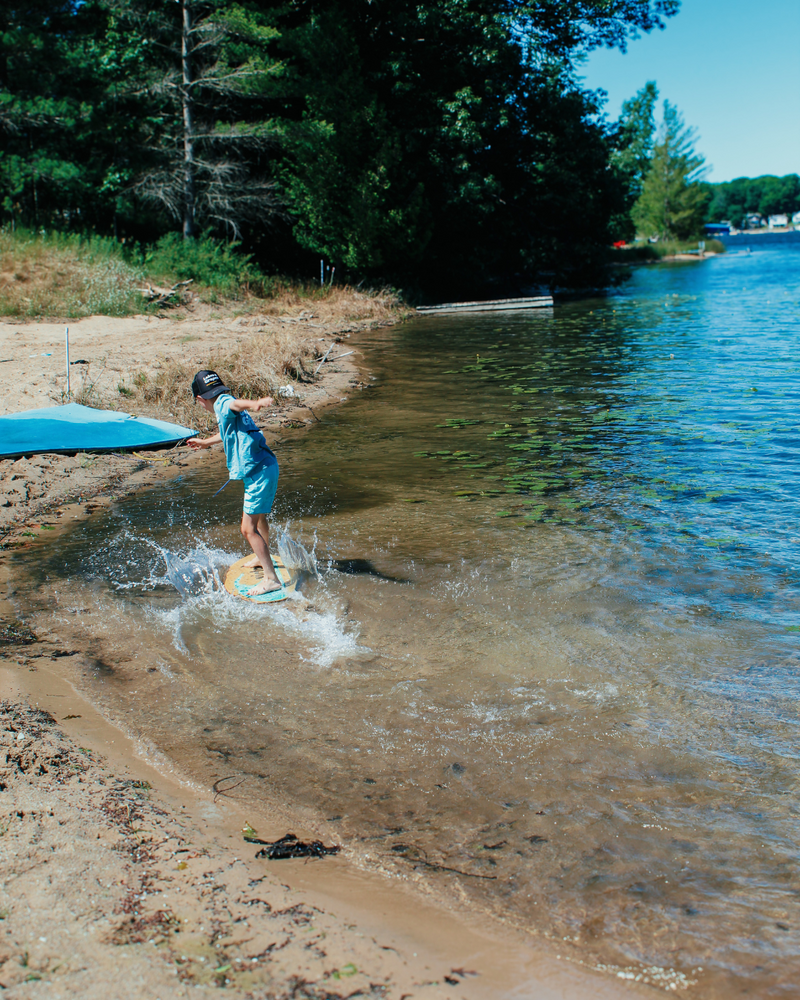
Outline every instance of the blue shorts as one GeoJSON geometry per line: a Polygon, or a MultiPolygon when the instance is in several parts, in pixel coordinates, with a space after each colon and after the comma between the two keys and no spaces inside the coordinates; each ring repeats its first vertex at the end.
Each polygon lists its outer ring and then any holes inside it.
{"type": "Polygon", "coordinates": [[[274,461],[264,465],[252,476],[243,479],[245,489],[244,496],[243,513],[251,515],[270,514],[277,489],[279,470],[278,462],[274,461]]]}

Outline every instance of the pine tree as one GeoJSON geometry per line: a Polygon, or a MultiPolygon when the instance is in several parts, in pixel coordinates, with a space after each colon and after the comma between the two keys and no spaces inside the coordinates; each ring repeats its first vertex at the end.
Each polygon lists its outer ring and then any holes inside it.
{"type": "Polygon", "coordinates": [[[649,169],[653,152],[655,129],[655,107],[658,97],[658,90],[654,81],[650,81],[630,99],[623,103],[621,116],[616,125],[613,137],[613,150],[611,156],[611,165],[619,177],[625,191],[623,210],[612,217],[611,230],[615,239],[631,239],[635,234],[635,227],[631,218],[631,209],[642,193],[644,179],[649,169]]]}
{"type": "Polygon", "coordinates": [[[665,100],[662,120],[649,169],[645,177],[641,195],[633,207],[632,216],[639,233],[648,237],[656,236],[663,239],[685,239],[698,234],[702,227],[708,195],[700,182],[704,171],[704,158],[695,151],[696,133],[686,126],[677,108],[665,100]]]}
{"type": "Polygon", "coordinates": [[[649,169],[653,152],[655,129],[655,107],[658,96],[658,90],[654,81],[649,81],[634,97],[623,103],[621,116],[617,124],[615,148],[612,157],[612,163],[624,176],[635,201],[641,194],[644,179],[649,169]]]}
{"type": "Polygon", "coordinates": [[[200,227],[211,226],[237,239],[244,222],[266,222],[279,211],[274,183],[263,168],[270,148],[276,145],[275,129],[264,114],[264,100],[274,76],[282,70],[269,51],[279,32],[268,23],[269,13],[221,0],[183,0],[170,4],[154,4],[146,0],[119,0],[117,18],[148,41],[148,57],[142,63],[139,79],[132,85],[147,102],[150,130],[147,145],[150,163],[136,178],[131,190],[150,204],[159,207],[181,225],[184,238],[192,238],[200,227]]]}

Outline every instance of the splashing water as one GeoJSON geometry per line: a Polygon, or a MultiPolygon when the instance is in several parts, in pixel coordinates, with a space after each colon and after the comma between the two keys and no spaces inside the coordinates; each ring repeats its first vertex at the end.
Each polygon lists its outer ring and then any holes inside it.
{"type": "MultiPolygon", "coordinates": [[[[288,569],[300,577],[300,588],[284,603],[260,606],[231,596],[223,587],[226,570],[240,557],[240,552],[186,535],[183,545],[175,544],[175,532],[170,532],[170,545],[130,525],[114,531],[97,522],[86,525],[89,554],[81,560],[96,597],[104,595],[105,615],[129,627],[155,629],[182,659],[198,655],[198,641],[207,629],[232,646],[260,645],[267,637],[273,642],[287,641],[297,646],[301,661],[325,670],[343,659],[359,660],[371,652],[358,642],[358,624],[350,620],[318,570],[313,543],[310,550],[292,536],[287,525],[275,525],[273,543],[288,569]],[[314,589],[314,605],[309,603],[302,591],[314,589]],[[103,544],[94,544],[95,536],[104,536],[103,544]]],[[[241,652],[242,662],[247,663],[251,652],[241,652]]],[[[165,673],[165,660],[158,662],[159,671],[165,673]]],[[[203,655],[210,648],[203,640],[203,655]]]]}
{"type": "Polygon", "coordinates": [[[279,526],[277,533],[277,550],[285,566],[291,571],[310,575],[319,579],[319,571],[315,554],[316,538],[311,552],[307,551],[298,541],[292,539],[285,527],[279,526]]]}
{"type": "Polygon", "coordinates": [[[183,598],[220,589],[221,582],[218,573],[218,566],[208,558],[208,553],[201,550],[195,550],[189,553],[183,558],[177,554],[164,550],[162,554],[166,565],[166,577],[183,598]]]}

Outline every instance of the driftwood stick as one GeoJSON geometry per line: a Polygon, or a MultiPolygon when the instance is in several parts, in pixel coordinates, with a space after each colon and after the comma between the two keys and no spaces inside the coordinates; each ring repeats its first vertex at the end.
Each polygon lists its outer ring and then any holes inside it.
{"type": "Polygon", "coordinates": [[[323,357],[316,369],[314,373],[315,377],[318,374],[322,366],[325,362],[327,360],[328,356],[335,346],[335,342],[330,345],[330,346],[323,357]]]}
{"type": "Polygon", "coordinates": [[[148,283],[146,288],[140,290],[142,294],[150,301],[157,300],[160,305],[170,300],[174,295],[178,294],[192,283],[194,279],[189,279],[174,284],[170,289],[161,288],[152,286],[148,283]]]}

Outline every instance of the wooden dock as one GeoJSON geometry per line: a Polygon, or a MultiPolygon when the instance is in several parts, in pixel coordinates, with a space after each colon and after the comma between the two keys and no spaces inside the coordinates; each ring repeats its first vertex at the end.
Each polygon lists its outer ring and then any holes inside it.
{"type": "Polygon", "coordinates": [[[422,306],[417,308],[417,312],[423,314],[434,314],[465,313],[513,311],[553,307],[553,296],[537,296],[535,297],[513,298],[506,299],[464,302],[446,303],[430,306],[422,306]]]}

